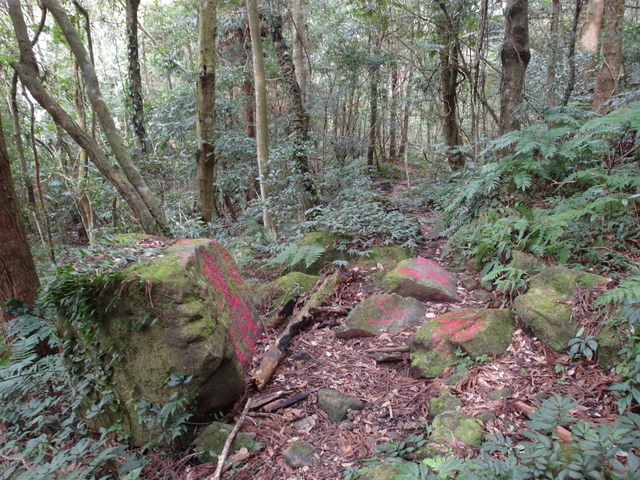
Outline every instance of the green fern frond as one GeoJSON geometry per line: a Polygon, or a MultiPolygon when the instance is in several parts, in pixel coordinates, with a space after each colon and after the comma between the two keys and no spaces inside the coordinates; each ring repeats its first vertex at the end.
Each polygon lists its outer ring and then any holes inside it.
{"type": "Polygon", "coordinates": [[[632,301],[637,301],[640,297],[640,276],[635,276],[623,281],[615,288],[603,293],[594,301],[593,306],[598,307],[610,304],[617,305],[621,305],[625,300],[632,301]]]}
{"type": "Polygon", "coordinates": [[[318,260],[322,256],[326,249],[321,243],[315,243],[307,247],[308,249],[304,257],[305,265],[307,269],[318,260]]]}

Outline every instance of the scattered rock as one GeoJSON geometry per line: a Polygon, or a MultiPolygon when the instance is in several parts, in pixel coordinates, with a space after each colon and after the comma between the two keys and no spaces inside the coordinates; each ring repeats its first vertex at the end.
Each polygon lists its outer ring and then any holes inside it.
{"type": "MultiPolygon", "coordinates": [[[[355,265],[370,269],[375,268],[380,270],[380,273],[384,274],[392,270],[402,261],[410,258],[410,254],[408,250],[399,246],[393,245],[387,246],[378,246],[373,248],[371,255],[364,257],[360,257],[354,261],[355,265]]],[[[376,276],[374,271],[374,277],[376,276]]]]}
{"type": "Polygon", "coordinates": [[[399,461],[393,463],[380,465],[368,469],[358,477],[358,480],[396,480],[402,472],[402,465],[403,461],[399,461]]]}
{"type": "Polygon", "coordinates": [[[311,431],[316,425],[316,421],[313,416],[309,416],[296,421],[292,425],[294,429],[303,432],[307,433],[311,431]]]}
{"type": "Polygon", "coordinates": [[[304,362],[308,361],[313,360],[313,356],[308,352],[303,349],[292,356],[291,355],[291,360],[299,362],[304,362]]]}
{"type": "Polygon", "coordinates": [[[359,399],[355,397],[342,394],[336,390],[332,389],[320,389],[318,392],[318,399],[317,404],[318,408],[326,414],[329,420],[334,423],[339,423],[347,418],[347,411],[351,409],[356,410],[361,410],[364,406],[363,402],[359,399]]]}
{"type": "Polygon", "coordinates": [[[428,378],[433,378],[442,374],[446,367],[454,365],[459,361],[456,351],[459,347],[470,356],[472,360],[483,355],[493,356],[502,354],[510,344],[515,329],[514,314],[509,310],[481,309],[465,309],[445,314],[430,321],[418,330],[411,341],[411,351],[412,365],[418,367],[424,376],[428,378]]]}
{"type": "Polygon", "coordinates": [[[459,273],[458,277],[462,286],[469,291],[473,291],[482,288],[481,282],[474,276],[467,273],[459,273]]]}
{"type": "Polygon", "coordinates": [[[429,411],[430,415],[436,416],[446,411],[454,411],[463,405],[463,402],[448,391],[444,390],[438,397],[432,397],[429,401],[429,411]]]}
{"type": "Polygon", "coordinates": [[[315,453],[316,447],[309,443],[304,441],[297,441],[283,451],[283,458],[287,465],[295,469],[307,466],[308,467],[312,467],[315,462],[315,453]]]}
{"type": "Polygon", "coordinates": [[[469,447],[474,448],[481,446],[484,437],[482,428],[473,418],[458,411],[445,411],[435,417],[432,424],[433,431],[431,438],[434,443],[461,442],[469,447]]]}
{"type": "Polygon", "coordinates": [[[423,303],[413,298],[402,297],[395,294],[380,294],[371,296],[360,303],[352,310],[336,332],[336,338],[352,338],[362,336],[374,336],[386,332],[398,332],[408,327],[423,324],[426,308],[423,303]]]}
{"type": "Polygon", "coordinates": [[[606,368],[612,368],[619,364],[621,360],[619,352],[625,345],[625,341],[620,335],[616,327],[607,324],[606,323],[596,338],[598,347],[596,352],[598,363],[606,368]]]}
{"type": "Polygon", "coordinates": [[[294,299],[301,294],[310,291],[315,285],[318,280],[317,276],[305,274],[301,272],[291,272],[263,286],[259,287],[253,289],[255,293],[253,297],[255,304],[262,304],[271,314],[266,322],[267,323],[290,301],[294,299]]]}
{"type": "Polygon", "coordinates": [[[490,400],[494,401],[498,400],[502,398],[511,397],[509,396],[513,395],[513,391],[506,387],[501,389],[488,392],[487,393],[487,398],[490,400]]]}
{"type": "Polygon", "coordinates": [[[529,276],[536,274],[547,266],[540,260],[534,256],[517,250],[511,250],[511,260],[509,264],[510,267],[524,271],[529,276]]]}
{"type": "MultiPolygon", "coordinates": [[[[219,422],[214,422],[200,431],[194,443],[196,452],[200,452],[197,457],[204,463],[217,463],[217,458],[222,452],[225,443],[234,426],[219,422]]],[[[242,448],[246,448],[250,451],[254,451],[263,448],[262,444],[256,441],[254,433],[238,432],[232,442],[229,454],[231,455],[242,448]]]]}
{"type": "Polygon", "coordinates": [[[458,302],[462,301],[457,292],[457,281],[454,275],[433,261],[419,257],[414,259],[404,260],[391,272],[385,276],[383,283],[387,293],[396,293],[401,296],[412,297],[422,301],[458,302]]]}
{"type": "Polygon", "coordinates": [[[562,267],[551,267],[531,278],[528,292],[517,297],[514,301],[514,307],[523,323],[541,340],[555,350],[560,351],[566,348],[568,343],[575,335],[575,326],[571,318],[572,308],[569,302],[579,285],[586,285],[590,287],[608,281],[603,277],[562,267]]]}

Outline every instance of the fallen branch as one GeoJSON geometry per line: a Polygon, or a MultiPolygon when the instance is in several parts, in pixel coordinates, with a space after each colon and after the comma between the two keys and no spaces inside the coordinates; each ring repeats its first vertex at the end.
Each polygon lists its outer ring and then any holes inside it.
{"type": "Polygon", "coordinates": [[[344,315],[348,315],[349,311],[342,307],[320,306],[322,307],[315,307],[311,309],[309,313],[313,315],[320,313],[333,314],[344,315]]]}
{"type": "Polygon", "coordinates": [[[285,329],[265,353],[260,364],[253,374],[251,380],[259,391],[269,382],[277,368],[284,359],[292,338],[313,322],[313,316],[311,313],[311,309],[322,306],[337,281],[338,277],[335,273],[318,281],[314,287],[312,293],[302,309],[296,313],[285,329]]]}
{"type": "Polygon", "coordinates": [[[272,402],[262,407],[262,410],[269,413],[275,411],[279,409],[284,408],[300,401],[307,398],[309,396],[309,392],[305,394],[289,398],[283,398],[272,402]]]}
{"type": "Polygon", "coordinates": [[[249,409],[252,410],[259,408],[265,405],[280,399],[284,397],[288,392],[284,390],[277,390],[279,391],[269,393],[254,397],[249,400],[249,409]]]}
{"type": "MultiPolygon", "coordinates": [[[[567,429],[561,426],[557,426],[554,430],[558,437],[559,443],[563,444],[572,443],[572,433],[567,429]]],[[[513,403],[517,409],[524,413],[529,414],[535,413],[536,409],[528,405],[521,401],[517,401],[513,403]]]]}
{"type": "Polygon", "coordinates": [[[373,348],[365,350],[366,353],[380,353],[409,352],[411,348],[407,345],[404,346],[397,346],[385,347],[373,348]]]}
{"type": "Polygon", "coordinates": [[[216,470],[212,476],[206,480],[220,480],[226,458],[227,458],[231,445],[241,426],[244,421],[250,405],[252,399],[248,399],[244,407],[243,411],[234,428],[229,435],[226,440],[222,451],[217,460],[217,465],[216,470]]]}

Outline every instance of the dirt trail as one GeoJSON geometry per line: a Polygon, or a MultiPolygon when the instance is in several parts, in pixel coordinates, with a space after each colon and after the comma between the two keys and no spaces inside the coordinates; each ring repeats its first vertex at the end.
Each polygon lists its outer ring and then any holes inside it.
{"type": "MultiPolygon", "coordinates": [[[[247,396],[287,389],[290,397],[309,393],[305,400],[272,413],[252,411],[245,421],[241,430],[254,433],[266,448],[255,453],[241,466],[223,476],[240,480],[342,479],[347,468],[360,465],[363,460],[376,455],[375,446],[426,433],[424,426],[431,421],[428,409],[429,400],[445,388],[465,402],[462,411],[472,415],[491,411],[490,420],[482,425],[487,433],[500,432],[520,441],[518,429],[523,427],[527,416],[513,405],[518,401],[537,407],[545,393],[571,395],[581,403],[573,414],[577,418],[593,422],[610,422],[615,416],[612,393],[605,391],[615,378],[599,366],[572,362],[564,355],[555,353],[519,329],[508,351],[501,357],[470,368],[470,373],[462,380],[447,386],[445,382],[456,370],[450,368],[440,379],[421,379],[411,367],[408,351],[392,362],[376,362],[375,354],[407,346],[417,328],[392,335],[386,334],[373,338],[337,339],[334,332],[340,322],[336,317],[324,316],[295,338],[285,360],[263,392],[248,391],[247,396]],[[365,401],[364,410],[350,412],[348,423],[332,424],[316,406],[316,391],[322,388],[332,388],[365,401]],[[282,452],[293,442],[298,440],[309,442],[315,447],[316,465],[294,470],[283,461],[282,452]],[[490,401],[486,393],[508,387],[513,393],[508,397],[490,401]],[[303,426],[293,423],[304,418],[308,419],[303,426]]],[[[372,293],[366,282],[369,270],[347,270],[330,303],[350,308],[372,293]]],[[[454,309],[465,308],[481,308],[496,300],[492,295],[462,290],[463,303],[457,304],[427,303],[427,319],[454,309]]],[[[441,252],[442,240],[424,240],[419,249],[420,256],[437,259],[441,252]]],[[[206,479],[213,472],[211,464],[189,467],[188,480],[206,479]]],[[[429,236],[433,215],[423,211],[419,216],[425,238],[429,236]]],[[[467,456],[479,453],[463,446],[451,445],[455,452],[467,456]]],[[[272,332],[262,347],[266,348],[279,332],[272,332]]],[[[235,411],[236,417],[244,404],[240,401],[235,411]]]]}

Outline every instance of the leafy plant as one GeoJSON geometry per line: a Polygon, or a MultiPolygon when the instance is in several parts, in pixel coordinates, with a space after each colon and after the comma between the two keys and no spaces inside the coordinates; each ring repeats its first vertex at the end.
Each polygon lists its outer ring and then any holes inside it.
{"type": "Polygon", "coordinates": [[[269,266],[270,265],[284,264],[283,268],[286,270],[291,270],[303,262],[307,269],[318,260],[327,249],[320,243],[314,243],[310,245],[299,245],[296,243],[291,243],[284,248],[280,253],[268,261],[269,266]]]}
{"type": "Polygon", "coordinates": [[[585,332],[583,327],[581,327],[574,338],[568,342],[570,358],[575,358],[581,356],[588,360],[592,359],[597,349],[598,345],[595,336],[591,335],[583,336],[585,332]]]}

